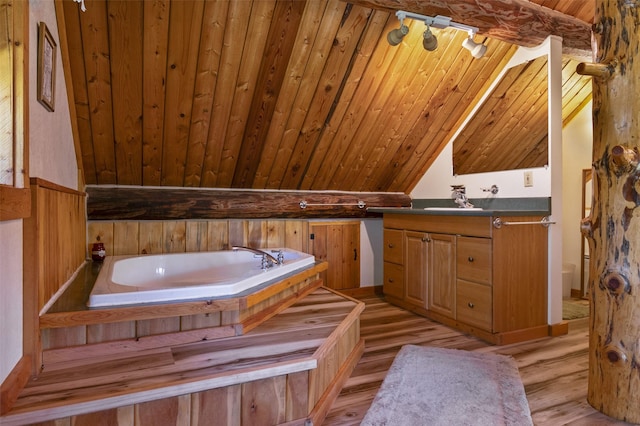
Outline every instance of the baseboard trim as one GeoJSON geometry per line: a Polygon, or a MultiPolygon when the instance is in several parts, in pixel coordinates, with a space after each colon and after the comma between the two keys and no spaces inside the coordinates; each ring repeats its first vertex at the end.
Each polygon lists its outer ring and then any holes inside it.
{"type": "Polygon", "coordinates": [[[23,356],[16,364],[12,370],[0,386],[0,414],[2,415],[6,414],[10,410],[17,399],[19,394],[26,384],[31,374],[31,356],[23,356]]]}
{"type": "Polygon", "coordinates": [[[374,285],[376,286],[371,286],[355,288],[334,290],[340,293],[354,298],[364,297],[376,295],[383,295],[383,285],[374,285]]]}
{"type": "Polygon", "coordinates": [[[562,321],[562,322],[554,324],[550,324],[549,327],[549,336],[555,337],[568,334],[569,328],[569,322],[567,321],[562,321]]]}

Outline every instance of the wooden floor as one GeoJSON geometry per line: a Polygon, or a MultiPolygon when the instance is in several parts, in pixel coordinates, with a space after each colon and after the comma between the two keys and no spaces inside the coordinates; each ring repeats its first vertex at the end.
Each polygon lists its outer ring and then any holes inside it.
{"type": "Polygon", "coordinates": [[[383,298],[376,296],[360,297],[367,305],[361,317],[361,335],[365,340],[365,352],[331,409],[323,425],[358,425],[369,407],[396,354],[403,344],[412,344],[486,352],[494,352],[513,356],[517,363],[522,378],[535,425],[627,425],[631,424],[612,419],[593,409],[586,401],[588,366],[588,319],[571,320],[568,335],[505,346],[491,346],[479,340],[386,303],[383,298]]]}

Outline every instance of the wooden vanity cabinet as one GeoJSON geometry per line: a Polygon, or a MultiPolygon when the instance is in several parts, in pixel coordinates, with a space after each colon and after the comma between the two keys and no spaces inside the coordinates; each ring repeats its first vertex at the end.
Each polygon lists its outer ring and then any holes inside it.
{"type": "MultiPolygon", "coordinates": [[[[492,216],[432,215],[392,214],[384,214],[384,282],[383,290],[388,301],[392,303],[497,344],[505,344],[548,336],[547,313],[547,228],[540,225],[503,226],[495,229],[492,216]]],[[[503,222],[535,222],[542,218],[531,216],[502,217],[503,222]]]]}

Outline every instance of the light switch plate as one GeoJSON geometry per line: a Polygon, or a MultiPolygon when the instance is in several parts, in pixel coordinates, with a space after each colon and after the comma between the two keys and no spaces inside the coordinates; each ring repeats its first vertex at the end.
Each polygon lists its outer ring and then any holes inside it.
{"type": "Polygon", "coordinates": [[[525,171],[524,174],[524,186],[527,187],[532,187],[533,185],[533,175],[531,171],[525,171]]]}

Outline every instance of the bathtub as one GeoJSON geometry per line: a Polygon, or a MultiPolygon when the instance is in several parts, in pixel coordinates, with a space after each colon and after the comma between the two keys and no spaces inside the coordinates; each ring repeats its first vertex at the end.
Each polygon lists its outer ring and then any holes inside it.
{"type": "Polygon", "coordinates": [[[100,307],[173,301],[230,296],[244,292],[292,272],[307,268],[315,263],[315,256],[285,248],[277,248],[264,251],[282,250],[284,257],[282,264],[272,266],[263,271],[260,257],[248,251],[237,250],[134,256],[107,256],[102,266],[87,302],[88,307],[100,307]]]}

